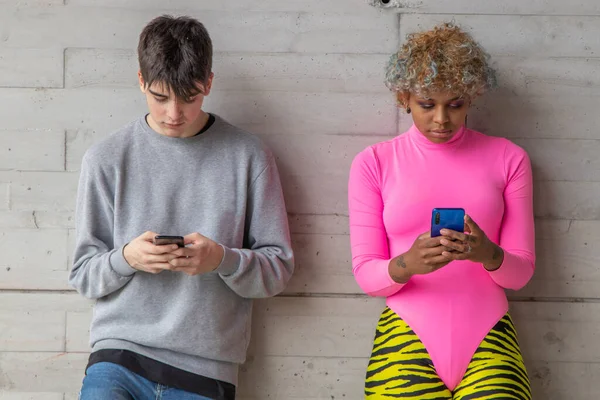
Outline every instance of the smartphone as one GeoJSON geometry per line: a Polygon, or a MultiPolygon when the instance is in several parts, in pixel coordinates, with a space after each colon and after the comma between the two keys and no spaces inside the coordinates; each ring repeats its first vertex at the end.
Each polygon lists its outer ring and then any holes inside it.
{"type": "Polygon", "coordinates": [[[463,233],[464,231],[464,224],[465,210],[461,208],[435,208],[432,210],[431,229],[431,237],[441,236],[440,229],[448,229],[463,233]]]}
{"type": "Polygon", "coordinates": [[[160,245],[177,244],[179,248],[180,247],[184,247],[184,237],[180,236],[158,235],[154,237],[154,244],[156,245],[160,245]]]}

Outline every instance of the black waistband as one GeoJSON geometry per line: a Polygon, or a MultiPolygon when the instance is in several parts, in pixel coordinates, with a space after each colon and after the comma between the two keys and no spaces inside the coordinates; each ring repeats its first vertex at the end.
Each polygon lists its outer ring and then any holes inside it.
{"type": "Polygon", "coordinates": [[[217,400],[235,400],[236,387],[230,383],[210,378],[179,369],[133,352],[125,350],[111,349],[104,349],[92,353],[89,358],[88,364],[85,370],[94,364],[102,362],[109,362],[123,366],[132,372],[156,383],[194,393],[217,400]]]}

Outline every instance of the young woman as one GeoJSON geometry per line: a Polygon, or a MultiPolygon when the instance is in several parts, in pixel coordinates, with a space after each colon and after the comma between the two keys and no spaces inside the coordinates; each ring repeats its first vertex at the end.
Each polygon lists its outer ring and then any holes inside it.
{"type": "Polygon", "coordinates": [[[396,94],[399,106],[412,116],[414,124],[407,132],[391,140],[370,146],[356,156],[351,168],[349,183],[349,206],[353,272],[361,288],[369,295],[387,297],[387,305],[377,326],[372,354],[366,375],[365,392],[367,399],[531,399],[530,385],[508,309],[504,288],[519,289],[529,281],[534,271],[534,230],[531,165],[525,151],[507,139],[487,136],[465,127],[468,112],[473,100],[487,89],[495,87],[495,75],[488,63],[489,56],[470,36],[455,25],[446,23],[428,31],[411,34],[398,53],[392,55],[387,71],[386,84],[396,94]],[[464,231],[442,230],[442,236],[430,237],[432,208],[465,208],[464,231]]]}

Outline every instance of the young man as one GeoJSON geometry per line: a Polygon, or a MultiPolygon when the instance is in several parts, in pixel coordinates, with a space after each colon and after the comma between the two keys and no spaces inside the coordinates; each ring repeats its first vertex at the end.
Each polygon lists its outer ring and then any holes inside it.
{"type": "Polygon", "coordinates": [[[283,290],[293,271],[293,257],[283,196],[274,157],[259,139],[202,110],[203,98],[209,95],[213,78],[211,40],[204,26],[192,18],[163,16],[150,21],[141,34],[138,48],[140,88],[147,98],[149,112],[87,151],[83,159],[77,200],[76,247],[69,283],[86,297],[97,300],[90,332],[92,350],[81,392],[81,400],[162,399],[234,399],[239,364],[244,362],[250,335],[252,299],[273,296],[283,290]],[[154,244],[157,234],[184,236],[184,248],[174,244],[154,244]]]}

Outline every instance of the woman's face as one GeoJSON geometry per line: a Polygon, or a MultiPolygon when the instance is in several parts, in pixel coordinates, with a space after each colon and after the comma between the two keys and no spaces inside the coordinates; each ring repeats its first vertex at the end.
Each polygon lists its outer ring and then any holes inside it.
{"type": "Polygon", "coordinates": [[[413,120],[416,126],[423,135],[433,143],[444,143],[450,140],[460,129],[464,124],[470,104],[470,98],[449,92],[435,92],[424,97],[414,94],[409,94],[407,103],[411,110],[413,120]]]}

